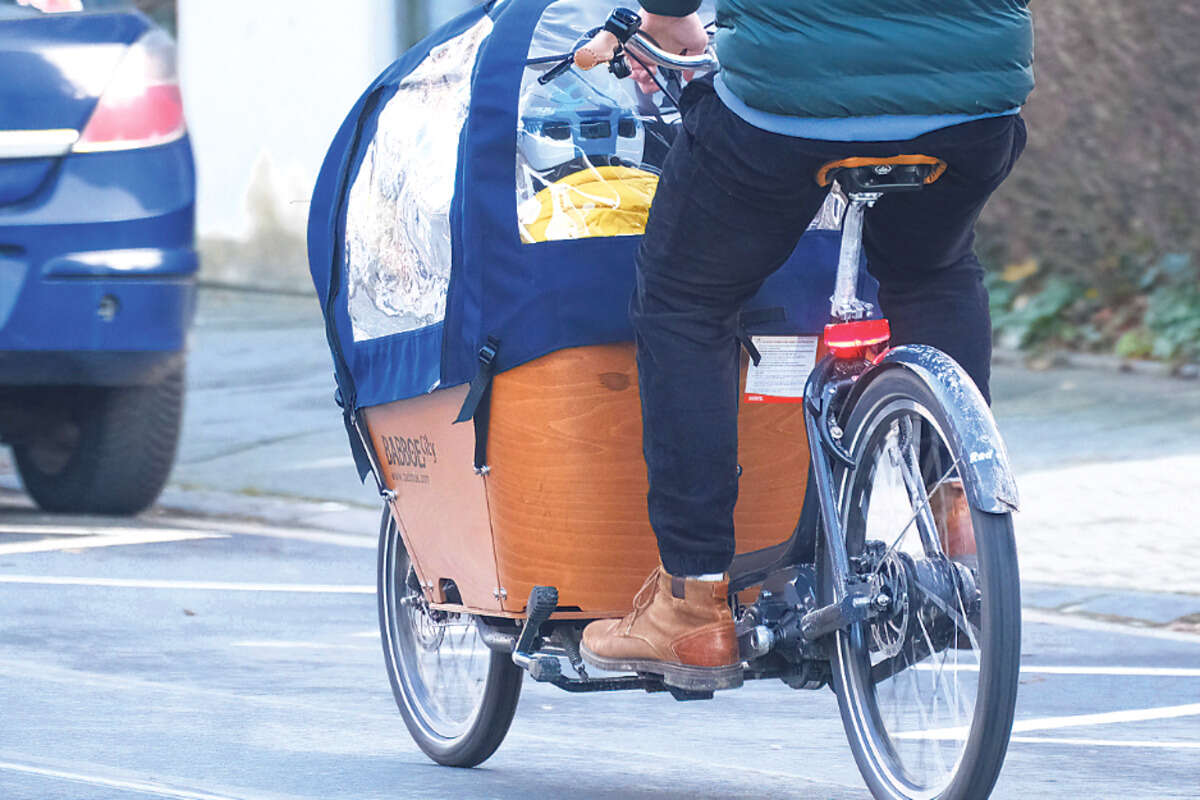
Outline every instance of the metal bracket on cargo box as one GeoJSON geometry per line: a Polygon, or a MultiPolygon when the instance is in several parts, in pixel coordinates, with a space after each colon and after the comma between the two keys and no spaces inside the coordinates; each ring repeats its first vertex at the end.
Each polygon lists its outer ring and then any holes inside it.
{"type": "Polygon", "coordinates": [[[476,439],[474,466],[478,474],[485,474],[487,447],[488,426],[490,419],[490,390],[500,343],[496,337],[489,336],[486,344],[479,352],[479,368],[470,385],[470,389],[455,423],[474,420],[476,439]]]}

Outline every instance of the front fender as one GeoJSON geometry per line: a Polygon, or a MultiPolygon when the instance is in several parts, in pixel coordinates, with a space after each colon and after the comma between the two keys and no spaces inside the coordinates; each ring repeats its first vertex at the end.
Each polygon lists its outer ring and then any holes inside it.
{"type": "Polygon", "coordinates": [[[859,379],[847,401],[845,408],[852,408],[859,396],[874,379],[889,370],[904,369],[920,379],[937,399],[952,422],[951,429],[945,432],[963,459],[964,485],[972,506],[987,513],[1004,514],[1019,509],[1019,492],[1009,464],[1007,452],[990,409],[976,385],[959,364],[937,349],[922,345],[908,345],[892,348],[859,379]]]}

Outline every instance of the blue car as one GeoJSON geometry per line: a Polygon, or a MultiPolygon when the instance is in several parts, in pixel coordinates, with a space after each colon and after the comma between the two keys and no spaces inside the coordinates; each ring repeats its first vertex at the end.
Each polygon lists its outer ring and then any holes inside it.
{"type": "Polygon", "coordinates": [[[172,38],[143,14],[112,0],[0,0],[0,440],[11,446],[24,486],[39,506],[50,511],[131,514],[152,504],[163,488],[175,458],[183,405],[185,346],[193,314],[197,260],[194,244],[194,164],[183,113],[172,38]]]}

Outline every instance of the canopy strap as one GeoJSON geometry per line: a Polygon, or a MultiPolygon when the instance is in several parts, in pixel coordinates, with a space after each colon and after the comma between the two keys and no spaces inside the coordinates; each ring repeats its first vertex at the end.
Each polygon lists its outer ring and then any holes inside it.
{"type": "Polygon", "coordinates": [[[361,481],[365,481],[367,474],[372,474],[381,490],[385,487],[382,481],[382,474],[374,468],[374,463],[367,449],[358,427],[357,416],[352,409],[347,408],[340,386],[336,385],[337,377],[336,371],[334,375],[335,385],[334,399],[335,403],[342,412],[344,426],[348,437],[355,465],[361,481]]]}
{"type": "Polygon", "coordinates": [[[761,354],[753,342],[753,340],[746,330],[744,326],[739,326],[737,337],[739,342],[749,356],[754,366],[759,366],[761,362],[761,354]]]}
{"type": "Polygon", "coordinates": [[[477,471],[484,472],[488,469],[486,463],[488,430],[490,419],[490,399],[491,385],[495,370],[495,363],[500,343],[497,338],[489,335],[486,345],[479,350],[479,368],[471,382],[469,391],[455,423],[459,423],[474,420],[476,439],[474,466],[477,471]]]}
{"type": "Polygon", "coordinates": [[[773,322],[781,322],[786,321],[786,310],[782,307],[772,307],[740,312],[738,321],[737,339],[749,356],[755,367],[761,363],[761,355],[754,343],[748,328],[752,326],[773,322]]]}

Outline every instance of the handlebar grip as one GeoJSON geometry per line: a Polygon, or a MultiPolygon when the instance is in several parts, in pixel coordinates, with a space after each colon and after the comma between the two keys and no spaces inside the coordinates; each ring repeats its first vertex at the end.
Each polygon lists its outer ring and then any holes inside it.
{"type": "Polygon", "coordinates": [[[574,59],[576,66],[583,70],[589,70],[601,64],[610,62],[620,45],[620,40],[611,32],[607,30],[602,30],[585,45],[575,52],[574,59]]]}

